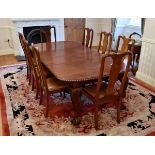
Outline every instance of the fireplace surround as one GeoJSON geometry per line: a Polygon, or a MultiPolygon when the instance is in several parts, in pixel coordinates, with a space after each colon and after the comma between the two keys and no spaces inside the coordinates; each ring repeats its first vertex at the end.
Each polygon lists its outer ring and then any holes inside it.
{"type": "MultiPolygon", "coordinates": [[[[63,41],[64,39],[64,19],[62,18],[43,18],[45,19],[39,18],[14,18],[13,20],[12,18],[13,26],[12,34],[13,38],[13,44],[15,49],[15,53],[14,53],[19,59],[19,57],[23,57],[24,55],[24,53],[20,44],[20,42],[18,36],[18,32],[22,32],[20,33],[24,34],[24,28],[29,27],[29,28],[34,27],[52,26],[55,26],[56,30],[56,33],[57,41],[63,41]]],[[[51,40],[54,40],[54,35],[51,35],[51,40]]]]}

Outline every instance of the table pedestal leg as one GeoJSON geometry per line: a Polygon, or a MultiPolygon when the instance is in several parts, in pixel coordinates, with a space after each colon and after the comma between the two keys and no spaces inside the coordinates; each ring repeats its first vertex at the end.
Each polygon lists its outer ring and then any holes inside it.
{"type": "Polygon", "coordinates": [[[72,124],[75,125],[79,125],[80,123],[81,122],[79,117],[80,113],[81,101],[80,97],[80,93],[81,89],[78,83],[73,83],[71,87],[71,98],[74,110],[74,117],[71,121],[72,124]]]}

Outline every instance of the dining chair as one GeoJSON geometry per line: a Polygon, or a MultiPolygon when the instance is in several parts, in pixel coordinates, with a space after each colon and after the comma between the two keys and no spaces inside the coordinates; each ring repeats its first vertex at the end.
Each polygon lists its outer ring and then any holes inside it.
{"type": "Polygon", "coordinates": [[[56,27],[54,25],[52,26],[41,27],[40,29],[45,31],[46,33],[47,38],[46,36],[47,39],[46,42],[51,42],[51,34],[55,34],[53,36],[55,44],[56,42],[56,27]]]}
{"type": "Polygon", "coordinates": [[[130,38],[137,39],[141,39],[142,36],[138,33],[134,32],[130,34],[129,37],[130,38]]]}
{"type": "Polygon", "coordinates": [[[120,123],[120,109],[125,83],[129,69],[132,57],[132,56],[131,52],[125,52],[123,53],[104,54],[103,54],[99,71],[98,81],[97,83],[93,85],[89,85],[86,87],[82,89],[82,93],[87,96],[87,97],[93,101],[95,109],[94,119],[95,121],[95,128],[96,130],[99,129],[98,121],[98,117],[99,105],[102,104],[106,103],[109,101],[113,101],[117,106],[117,122],[120,123]],[[112,59],[112,63],[110,68],[110,72],[108,82],[103,81],[104,68],[106,59],[110,59],[108,58],[112,59]],[[116,88],[116,84],[118,80],[118,76],[122,69],[124,62],[123,63],[124,58],[127,58],[127,64],[125,68],[123,66],[124,73],[119,85],[116,88]]]}
{"type": "Polygon", "coordinates": [[[49,116],[48,115],[49,100],[50,94],[52,94],[60,92],[67,91],[68,89],[68,88],[67,84],[59,80],[55,77],[51,77],[47,78],[46,77],[43,70],[43,66],[40,59],[40,55],[38,49],[36,47],[32,46],[32,51],[35,57],[35,62],[37,67],[36,67],[39,74],[40,91],[40,105],[42,102],[43,92],[45,93],[46,101],[46,108],[45,117],[49,116]]]}
{"type": "Polygon", "coordinates": [[[119,35],[118,38],[116,47],[116,51],[127,52],[128,51],[128,47],[130,43],[131,45],[131,52],[133,47],[133,46],[135,42],[135,40],[130,38],[127,38],[124,36],[119,35]]]}
{"type": "Polygon", "coordinates": [[[47,26],[45,27],[41,27],[30,31],[28,35],[27,34],[27,39],[29,43],[30,46],[32,43],[40,43],[47,42],[51,42],[51,31],[54,32],[54,42],[56,42],[56,27],[54,26],[47,26]]]}
{"type": "MultiPolygon", "coordinates": [[[[130,38],[135,40],[134,46],[132,51],[133,53],[133,57],[132,64],[134,67],[135,57],[137,55],[136,61],[138,61],[140,56],[141,46],[141,38],[142,36],[138,33],[134,32],[130,34],[129,37],[130,38]]],[[[131,48],[130,46],[129,48],[131,48]]]]}
{"type": "Polygon", "coordinates": [[[87,28],[85,28],[84,31],[82,45],[83,45],[90,48],[92,47],[93,37],[94,33],[93,29],[87,28]]]}
{"type": "Polygon", "coordinates": [[[37,70],[35,60],[34,62],[34,57],[29,47],[29,44],[27,40],[22,41],[24,42],[24,49],[28,59],[30,68],[31,70],[31,76],[30,74],[31,78],[32,84],[32,89],[33,91],[36,86],[36,99],[38,99],[39,93],[39,74],[37,70]]]}
{"type": "Polygon", "coordinates": [[[105,53],[106,51],[109,52],[111,51],[112,45],[112,34],[110,33],[105,32],[101,32],[100,35],[100,39],[98,47],[98,52],[101,53],[105,53]]]}
{"type": "Polygon", "coordinates": [[[27,39],[30,46],[32,43],[37,44],[35,43],[40,43],[47,42],[48,38],[47,39],[46,31],[45,31],[40,28],[36,28],[38,29],[34,29],[29,32],[27,36],[27,39]],[[40,37],[37,37],[38,36],[40,37]]]}
{"type": "Polygon", "coordinates": [[[18,34],[21,46],[23,50],[25,57],[27,68],[27,79],[29,79],[29,83],[31,83],[31,71],[30,64],[27,53],[25,48],[24,41],[25,39],[22,33],[18,32],[18,34]]]}

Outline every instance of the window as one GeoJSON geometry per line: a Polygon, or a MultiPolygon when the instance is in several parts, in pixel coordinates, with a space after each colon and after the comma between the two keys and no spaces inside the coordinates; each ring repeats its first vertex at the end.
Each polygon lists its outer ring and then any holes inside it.
{"type": "Polygon", "coordinates": [[[137,26],[141,26],[141,18],[130,18],[129,26],[130,25],[137,26]]]}
{"type": "Polygon", "coordinates": [[[117,21],[117,26],[123,27],[121,26],[139,26],[140,28],[141,24],[141,18],[118,18],[117,21]]]}

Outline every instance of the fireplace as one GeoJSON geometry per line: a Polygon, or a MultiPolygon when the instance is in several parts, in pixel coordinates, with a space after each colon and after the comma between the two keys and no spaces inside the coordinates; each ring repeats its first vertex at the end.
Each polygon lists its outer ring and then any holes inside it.
{"type": "MultiPolygon", "coordinates": [[[[57,41],[63,41],[64,39],[64,19],[62,18],[49,18],[41,19],[37,18],[33,19],[34,18],[26,18],[22,19],[18,18],[19,19],[16,18],[12,19],[13,23],[13,28],[14,26],[12,33],[13,38],[13,42],[15,49],[15,56],[22,57],[24,56],[24,53],[20,44],[20,42],[18,36],[18,32],[22,32],[20,33],[24,34],[25,38],[27,38],[28,32],[35,28],[39,28],[41,27],[46,28],[48,26],[55,26],[56,30],[56,33],[57,41]],[[28,30],[25,30],[26,29],[28,30]]],[[[55,40],[54,35],[51,35],[51,40],[53,41],[55,40]]]]}
{"type": "MultiPolygon", "coordinates": [[[[31,43],[35,43],[33,44],[44,42],[48,41],[46,39],[46,36],[42,34],[42,38],[41,39],[40,30],[46,31],[45,32],[50,35],[48,36],[51,37],[51,33],[50,30],[51,26],[47,25],[49,26],[37,26],[27,27],[23,27],[23,32],[24,36],[28,41],[30,46],[31,45],[31,43]]],[[[52,39],[47,39],[50,40],[52,39]]]]}

